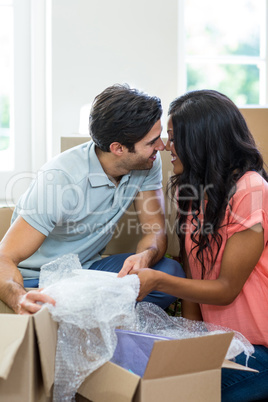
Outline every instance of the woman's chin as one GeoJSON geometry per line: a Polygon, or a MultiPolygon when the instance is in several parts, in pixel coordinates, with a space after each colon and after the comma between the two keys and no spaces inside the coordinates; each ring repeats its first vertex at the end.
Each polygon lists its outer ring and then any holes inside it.
{"type": "Polygon", "coordinates": [[[178,157],[173,159],[172,158],[171,162],[173,166],[173,173],[176,175],[181,175],[183,172],[183,166],[179,158],[178,157]]]}
{"type": "Polygon", "coordinates": [[[183,172],[183,168],[181,167],[173,166],[173,173],[176,175],[181,175],[183,172]]]}

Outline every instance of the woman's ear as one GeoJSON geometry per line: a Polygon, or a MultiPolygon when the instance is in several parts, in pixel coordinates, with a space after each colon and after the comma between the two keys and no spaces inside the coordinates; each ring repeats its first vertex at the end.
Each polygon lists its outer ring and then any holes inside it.
{"type": "Polygon", "coordinates": [[[114,142],[110,144],[110,151],[115,155],[120,156],[124,153],[125,147],[121,144],[118,142],[114,142]]]}

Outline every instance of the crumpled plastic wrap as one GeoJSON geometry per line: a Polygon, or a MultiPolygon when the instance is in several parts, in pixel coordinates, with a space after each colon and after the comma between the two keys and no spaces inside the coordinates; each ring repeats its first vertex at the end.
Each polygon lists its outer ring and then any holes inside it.
{"type": "Polygon", "coordinates": [[[254,348],[248,340],[240,333],[221,326],[200,321],[195,321],[183,318],[184,317],[172,317],[166,314],[165,311],[156,305],[149,303],[142,302],[137,304],[136,311],[136,322],[129,330],[145,333],[148,333],[165,337],[176,339],[190,338],[207,335],[212,335],[220,333],[234,332],[234,336],[230,346],[226,355],[226,359],[234,359],[239,354],[244,352],[248,358],[250,356],[254,353],[254,348]]]}
{"type": "Polygon", "coordinates": [[[83,270],[79,260],[78,255],[74,254],[67,254],[42,266],[40,270],[39,284],[39,288],[46,287],[57,282],[62,279],[71,277],[74,275],[73,271],[77,270],[83,270]]]}
{"type": "Polygon", "coordinates": [[[123,326],[131,326],[135,320],[135,305],[139,290],[139,278],[135,275],[131,275],[124,278],[117,278],[117,274],[98,271],[87,271],[82,269],[78,259],[72,255],[66,255],[52,263],[47,264],[49,274],[46,273],[46,266],[42,267],[40,275],[41,283],[44,292],[56,300],[56,306],[45,304],[55,321],[59,322],[58,337],[56,353],[54,389],[53,394],[53,402],[74,401],[76,391],[87,376],[99,367],[112,358],[117,342],[115,328],[123,326]],[[58,275],[56,264],[62,269],[61,279],[54,283],[53,282],[58,275]]]}
{"type": "MultiPolygon", "coordinates": [[[[146,302],[138,303],[135,309],[140,283],[137,275],[130,275],[123,278],[117,278],[117,274],[107,272],[90,270],[83,270],[77,255],[69,254],[41,267],[40,280],[40,287],[44,287],[44,292],[56,300],[56,306],[46,304],[54,320],[59,322],[55,369],[55,376],[53,402],[74,401],[76,391],[88,375],[112,358],[117,344],[116,328],[163,336],[176,339],[189,338],[219,333],[230,332],[230,329],[202,322],[189,320],[179,317],[169,317],[160,307],[146,302]]],[[[254,351],[254,347],[240,333],[233,331],[235,335],[228,351],[226,358],[231,359],[243,352],[249,357],[254,351]]]]}

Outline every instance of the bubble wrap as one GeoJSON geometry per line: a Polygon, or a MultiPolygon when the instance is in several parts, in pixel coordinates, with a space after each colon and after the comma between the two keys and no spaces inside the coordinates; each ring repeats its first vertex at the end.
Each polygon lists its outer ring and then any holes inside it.
{"type": "MultiPolygon", "coordinates": [[[[105,272],[81,269],[79,261],[69,255],[58,259],[59,268],[64,265],[69,266],[73,264],[73,270],[66,269],[62,274],[63,278],[52,284],[46,286],[46,279],[41,283],[45,287],[44,292],[56,300],[56,306],[45,304],[55,321],[59,322],[58,337],[56,353],[54,390],[53,395],[53,401],[74,401],[76,391],[87,376],[99,367],[112,358],[117,342],[115,328],[132,326],[135,321],[135,305],[139,290],[139,279],[135,274],[122,278],[117,278],[117,274],[105,272]]],[[[46,267],[42,266],[42,271],[48,282],[51,283],[51,276],[44,274],[46,267]]]]}
{"type": "MultiPolygon", "coordinates": [[[[53,401],[74,401],[76,391],[87,376],[103,364],[111,359],[116,348],[117,340],[115,329],[118,328],[168,337],[178,339],[229,332],[229,329],[202,322],[189,320],[179,317],[170,317],[159,307],[153,304],[144,302],[136,304],[136,299],[139,292],[139,278],[135,275],[130,275],[123,278],[117,278],[117,274],[107,272],[88,270],[83,270],[77,256],[72,254],[68,254],[42,267],[40,277],[40,287],[44,287],[43,292],[56,299],[56,306],[45,304],[55,321],[59,322],[58,337],[56,356],[53,401]]],[[[235,335],[226,356],[229,360],[242,352],[249,356],[254,352],[254,348],[240,333],[233,331],[235,335]]]]}
{"type": "Polygon", "coordinates": [[[39,288],[46,287],[64,278],[73,276],[73,271],[79,269],[83,270],[79,260],[78,255],[74,254],[67,254],[63,256],[42,266],[41,267],[40,271],[39,284],[39,288]]]}
{"type": "Polygon", "coordinates": [[[254,348],[248,340],[240,333],[221,326],[200,321],[189,320],[181,317],[174,317],[168,316],[159,306],[149,303],[143,302],[137,304],[136,311],[136,322],[129,330],[163,336],[176,339],[190,338],[207,335],[211,335],[229,332],[234,332],[234,336],[226,355],[226,359],[234,359],[239,354],[243,352],[246,354],[247,358],[254,353],[254,348]]]}

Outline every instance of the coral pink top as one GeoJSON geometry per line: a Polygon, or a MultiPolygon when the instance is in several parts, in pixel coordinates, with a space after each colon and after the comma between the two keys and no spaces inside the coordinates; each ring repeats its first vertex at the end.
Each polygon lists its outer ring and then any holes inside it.
{"type": "MultiPolygon", "coordinates": [[[[230,202],[231,207],[227,207],[223,225],[219,232],[222,237],[222,243],[217,260],[210,274],[205,276],[205,279],[213,280],[218,278],[220,272],[222,259],[227,240],[234,234],[249,228],[258,223],[261,223],[264,230],[264,250],[257,264],[250,275],[237,298],[230,304],[226,306],[217,306],[204,304],[200,304],[203,318],[204,321],[224,326],[240,332],[253,344],[263,345],[268,347],[268,184],[257,172],[249,171],[237,183],[237,189],[230,202]]],[[[193,279],[201,279],[201,266],[195,257],[197,252],[190,253],[192,245],[190,237],[191,228],[186,234],[185,244],[192,276],[193,279]]]]}

